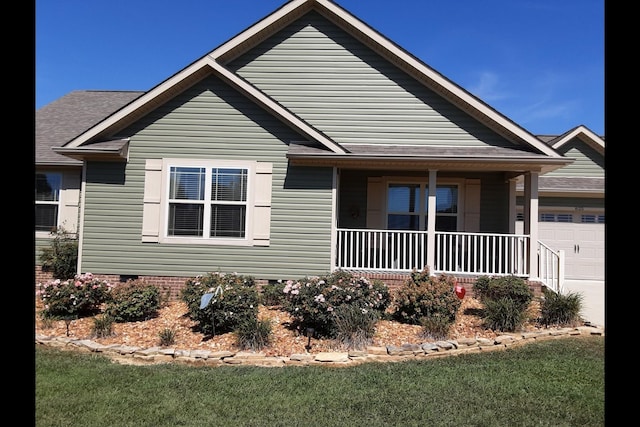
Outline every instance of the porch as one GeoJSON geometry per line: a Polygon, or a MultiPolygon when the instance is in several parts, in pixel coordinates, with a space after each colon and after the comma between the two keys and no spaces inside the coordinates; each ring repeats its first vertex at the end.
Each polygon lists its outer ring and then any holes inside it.
{"type": "Polygon", "coordinates": [[[531,239],[529,235],[515,234],[456,232],[436,231],[432,240],[426,231],[385,230],[379,229],[354,229],[338,228],[336,238],[336,268],[348,271],[359,271],[375,273],[410,272],[414,269],[420,270],[428,265],[432,274],[447,274],[459,276],[487,276],[514,275],[532,281],[537,281],[556,292],[561,292],[563,288],[564,251],[555,251],[540,241],[534,245],[535,257],[531,256],[531,239]],[[532,258],[536,264],[532,268],[532,258]]]}

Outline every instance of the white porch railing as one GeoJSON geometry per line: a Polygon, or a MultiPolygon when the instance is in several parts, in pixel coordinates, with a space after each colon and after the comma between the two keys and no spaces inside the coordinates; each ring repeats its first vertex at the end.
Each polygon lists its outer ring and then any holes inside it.
{"type": "Polygon", "coordinates": [[[538,242],[538,269],[540,281],[556,293],[562,293],[564,290],[564,251],[560,250],[556,252],[542,242],[538,242]]]}
{"type": "MultiPolygon", "coordinates": [[[[487,275],[514,275],[530,279],[529,254],[529,236],[520,234],[475,233],[461,232],[436,232],[434,249],[433,266],[429,266],[432,273],[487,275]]],[[[428,264],[427,243],[427,231],[384,230],[374,229],[337,229],[337,242],[336,267],[345,270],[381,272],[409,272],[414,269],[421,270],[428,264]]],[[[561,289],[563,261],[560,254],[539,242],[538,248],[539,274],[540,281],[557,292],[561,289]]]]}

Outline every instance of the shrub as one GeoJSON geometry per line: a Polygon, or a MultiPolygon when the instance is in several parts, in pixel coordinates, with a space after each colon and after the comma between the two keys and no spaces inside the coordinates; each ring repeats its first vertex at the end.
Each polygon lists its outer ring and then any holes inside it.
{"type": "Polygon", "coordinates": [[[528,317],[527,310],[533,298],[533,292],[529,287],[524,279],[516,276],[503,276],[490,278],[486,276],[478,278],[474,286],[474,292],[477,298],[482,302],[485,307],[484,313],[485,315],[484,321],[485,327],[493,330],[511,332],[516,330],[521,327],[528,317]]]}
{"type": "Polygon", "coordinates": [[[394,310],[393,317],[400,322],[411,324],[422,325],[425,335],[441,336],[445,330],[448,334],[449,327],[455,322],[458,309],[461,305],[461,301],[455,293],[455,278],[443,274],[437,277],[430,276],[428,267],[421,271],[414,270],[407,281],[401,287],[396,290],[394,297],[394,310]]]}
{"type": "Polygon", "coordinates": [[[582,308],[583,300],[583,294],[570,292],[565,294],[557,293],[544,287],[543,292],[543,297],[541,300],[541,313],[540,322],[546,326],[552,325],[569,326],[574,326],[580,322],[580,312],[582,308]]]}
{"type": "Polygon", "coordinates": [[[246,350],[258,351],[269,345],[271,341],[272,333],[272,325],[270,320],[266,319],[260,319],[256,318],[244,318],[236,327],[234,331],[237,339],[237,344],[241,349],[246,350]]]}
{"type": "Polygon", "coordinates": [[[93,320],[94,323],[91,331],[93,337],[102,338],[106,337],[111,336],[113,332],[113,328],[114,318],[106,314],[101,316],[96,316],[93,320]]]}
{"type": "Polygon", "coordinates": [[[157,315],[157,311],[160,307],[160,291],[156,286],[146,283],[142,280],[128,280],[126,283],[115,286],[111,291],[111,298],[106,306],[105,313],[111,316],[117,322],[127,322],[147,320],[157,315]]]}
{"type": "Polygon", "coordinates": [[[232,331],[245,320],[251,320],[257,318],[259,301],[259,295],[252,277],[239,275],[233,273],[227,274],[217,272],[188,279],[181,291],[181,299],[187,304],[190,318],[198,323],[201,331],[206,335],[213,335],[232,331]],[[205,293],[212,297],[204,308],[200,308],[205,293]]]}
{"type": "Polygon", "coordinates": [[[280,281],[276,283],[270,283],[262,287],[261,296],[261,301],[264,305],[269,306],[278,306],[283,304],[285,298],[285,294],[283,292],[285,285],[284,283],[280,281]]]}
{"type": "Polygon", "coordinates": [[[176,331],[170,328],[165,328],[159,332],[159,345],[162,346],[169,346],[174,344],[175,342],[176,335],[176,331]]]}
{"type": "Polygon", "coordinates": [[[420,319],[420,324],[422,328],[422,336],[427,339],[440,340],[447,338],[453,322],[446,317],[438,315],[433,316],[425,316],[420,319]]]}
{"type": "Polygon", "coordinates": [[[529,287],[524,279],[513,275],[505,276],[491,277],[483,276],[477,279],[473,287],[475,295],[481,302],[488,300],[498,300],[502,298],[508,298],[512,300],[525,311],[533,299],[533,292],[529,287]]]}
{"type": "Polygon", "coordinates": [[[336,341],[341,345],[349,349],[363,349],[372,342],[375,331],[375,326],[380,317],[375,310],[368,310],[352,305],[342,305],[334,310],[334,322],[336,341]]]}
{"type": "Polygon", "coordinates": [[[306,277],[297,281],[288,280],[283,289],[285,296],[283,307],[294,319],[294,326],[300,330],[314,328],[318,336],[334,337],[336,333],[334,322],[334,310],[344,305],[352,305],[358,308],[376,312],[380,317],[391,303],[390,294],[387,286],[379,280],[370,281],[363,277],[357,277],[347,272],[338,271],[322,277],[306,277]]]}
{"type": "Polygon", "coordinates": [[[74,278],[77,270],[78,250],[78,243],[75,235],[66,231],[63,227],[59,227],[50,233],[53,237],[50,246],[42,248],[39,258],[43,271],[51,271],[54,279],[67,280],[74,278]]]}
{"type": "Polygon", "coordinates": [[[91,273],[88,273],[75,276],[72,280],[62,281],[58,279],[40,285],[38,293],[45,307],[41,313],[43,317],[66,318],[90,316],[99,312],[102,304],[109,300],[111,285],[108,283],[94,278],[91,273]]]}
{"type": "Polygon", "coordinates": [[[484,322],[484,326],[495,331],[513,332],[520,328],[523,323],[527,320],[527,314],[517,302],[510,298],[506,297],[495,300],[486,300],[484,304],[486,308],[484,322]]]}

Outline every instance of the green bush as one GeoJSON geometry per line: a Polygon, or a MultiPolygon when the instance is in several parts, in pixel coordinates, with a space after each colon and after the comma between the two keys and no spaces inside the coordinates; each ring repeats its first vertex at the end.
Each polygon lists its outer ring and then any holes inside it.
{"type": "Polygon", "coordinates": [[[112,288],[111,293],[111,298],[106,305],[105,313],[110,316],[117,322],[129,322],[147,320],[153,317],[157,316],[157,312],[160,307],[160,290],[154,285],[146,283],[142,280],[128,280],[126,283],[120,284],[112,288]]]}
{"type": "Polygon", "coordinates": [[[570,292],[565,294],[557,293],[543,287],[543,297],[541,300],[541,313],[540,322],[546,326],[552,325],[567,326],[576,326],[580,321],[580,312],[582,308],[583,300],[583,294],[570,292]]]}
{"type": "Polygon", "coordinates": [[[520,328],[527,319],[527,314],[517,302],[512,299],[504,297],[497,300],[486,300],[484,304],[486,308],[485,313],[484,324],[486,328],[496,331],[513,332],[520,328]]]}
{"type": "Polygon", "coordinates": [[[110,291],[112,286],[107,282],[94,278],[90,272],[85,274],[77,275],[74,279],[62,281],[58,279],[40,285],[38,295],[44,304],[44,308],[41,313],[43,318],[69,318],[90,316],[100,312],[102,304],[108,301],[110,297],[110,291]]]}
{"type": "Polygon", "coordinates": [[[519,277],[510,275],[510,276],[489,277],[485,276],[479,277],[473,287],[476,297],[484,304],[484,324],[487,328],[498,331],[511,332],[515,331],[521,327],[523,323],[527,321],[528,314],[527,311],[534,295],[525,280],[519,277]]]}
{"type": "Polygon", "coordinates": [[[335,337],[334,310],[344,305],[352,305],[358,308],[376,312],[380,317],[391,303],[390,293],[387,286],[379,280],[371,281],[364,277],[357,277],[347,272],[337,271],[322,277],[306,277],[297,281],[287,280],[283,289],[285,296],[283,307],[294,319],[293,326],[302,332],[308,328],[314,328],[318,337],[335,337]]]}
{"type": "Polygon", "coordinates": [[[240,349],[247,350],[258,351],[266,347],[270,344],[272,336],[272,325],[270,320],[266,319],[260,319],[256,318],[245,318],[237,325],[234,331],[237,340],[237,344],[240,349]]]}
{"type": "Polygon", "coordinates": [[[206,335],[214,335],[233,331],[239,325],[245,321],[251,321],[257,318],[260,299],[253,277],[231,273],[227,274],[217,272],[188,279],[181,291],[181,298],[187,305],[190,318],[198,323],[199,329],[206,335]],[[212,294],[212,298],[204,308],[199,308],[204,294],[212,294]]]}
{"type": "Polygon", "coordinates": [[[491,300],[495,301],[504,298],[508,298],[512,300],[525,311],[533,299],[533,292],[529,287],[526,281],[520,277],[510,275],[508,276],[499,276],[490,278],[486,276],[479,277],[476,281],[473,287],[474,293],[477,299],[483,302],[487,300],[491,300]]]}
{"type": "Polygon", "coordinates": [[[345,305],[340,306],[334,310],[334,316],[335,338],[338,343],[348,349],[363,349],[373,341],[373,337],[375,333],[375,325],[379,319],[379,315],[376,311],[364,309],[353,305],[345,305]]]}
{"type": "Polygon", "coordinates": [[[279,306],[283,304],[285,298],[285,294],[283,292],[285,285],[284,283],[280,281],[276,283],[270,283],[262,287],[261,292],[261,303],[267,306],[279,306]]]}
{"type": "Polygon", "coordinates": [[[50,233],[53,237],[50,246],[42,248],[39,258],[42,270],[51,272],[54,279],[67,280],[74,278],[77,270],[78,250],[78,242],[75,235],[66,231],[63,227],[59,227],[50,233]]]}
{"type": "Polygon", "coordinates": [[[423,327],[425,335],[441,336],[444,330],[448,332],[451,325],[455,322],[458,310],[461,305],[461,301],[455,293],[455,278],[443,274],[437,277],[430,276],[428,267],[421,271],[414,270],[408,280],[395,292],[394,297],[393,317],[403,323],[419,325],[423,327]]]}

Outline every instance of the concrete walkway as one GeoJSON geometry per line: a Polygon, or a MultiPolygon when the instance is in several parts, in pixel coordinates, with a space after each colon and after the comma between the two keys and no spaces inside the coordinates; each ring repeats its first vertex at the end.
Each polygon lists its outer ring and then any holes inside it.
{"type": "Polygon", "coordinates": [[[590,322],[594,325],[605,327],[605,281],[581,280],[565,280],[564,285],[564,292],[571,292],[583,294],[583,310],[580,312],[584,320],[590,322]]]}

